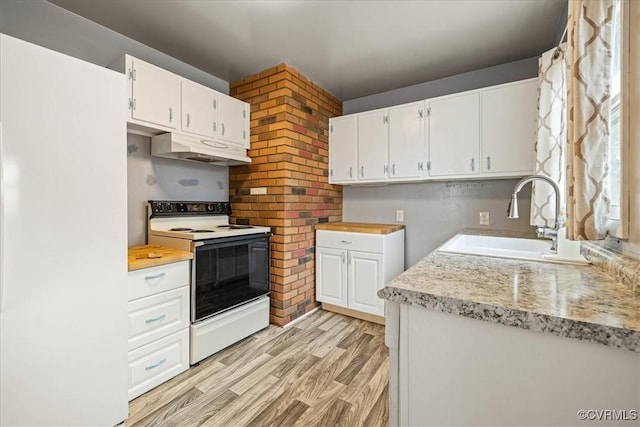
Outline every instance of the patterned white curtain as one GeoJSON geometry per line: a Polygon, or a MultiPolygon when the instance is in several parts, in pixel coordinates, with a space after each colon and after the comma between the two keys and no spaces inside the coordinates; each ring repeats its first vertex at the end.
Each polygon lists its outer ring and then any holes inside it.
{"type": "MultiPolygon", "coordinates": [[[[554,180],[564,193],[565,170],[566,120],[566,64],[565,60],[566,48],[566,42],[544,53],[539,60],[539,74],[537,137],[536,140],[534,174],[544,175],[554,180]]],[[[555,198],[552,187],[545,183],[533,182],[530,222],[532,226],[553,228],[555,221],[555,198]]],[[[564,194],[560,194],[560,200],[565,201],[564,194]]],[[[560,211],[564,213],[564,204],[560,211]]]]}
{"type": "Polygon", "coordinates": [[[569,0],[569,18],[567,58],[568,72],[568,128],[567,179],[568,183],[567,206],[567,238],[574,240],[592,240],[605,238],[607,233],[607,224],[610,208],[610,200],[607,182],[608,178],[608,160],[610,93],[610,68],[612,40],[612,24],[614,13],[614,3],[618,0],[569,0]]]}

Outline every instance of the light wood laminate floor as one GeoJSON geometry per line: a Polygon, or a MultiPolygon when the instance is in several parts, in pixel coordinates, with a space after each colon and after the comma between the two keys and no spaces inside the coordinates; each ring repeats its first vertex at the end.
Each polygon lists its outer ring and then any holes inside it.
{"type": "Polygon", "coordinates": [[[384,326],[324,311],[319,310],[287,329],[272,326],[222,351],[162,385],[130,402],[127,426],[369,426],[388,426],[388,379],[389,367],[388,350],[384,344],[384,326]]]}

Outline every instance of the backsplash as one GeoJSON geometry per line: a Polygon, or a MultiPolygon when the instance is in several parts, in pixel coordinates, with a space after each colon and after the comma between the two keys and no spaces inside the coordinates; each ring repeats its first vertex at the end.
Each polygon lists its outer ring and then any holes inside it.
{"type": "Polygon", "coordinates": [[[128,218],[128,245],[132,246],[146,243],[147,216],[145,202],[149,200],[175,200],[198,201],[205,200],[228,201],[228,167],[207,165],[184,161],[152,157],[150,153],[150,138],[134,134],[128,134],[127,142],[128,218]]]}
{"type": "Polygon", "coordinates": [[[531,231],[535,228],[529,225],[530,197],[530,186],[526,186],[519,194],[520,219],[507,219],[507,208],[513,188],[517,180],[513,179],[494,180],[413,183],[409,184],[396,184],[385,186],[345,186],[343,192],[343,221],[395,223],[395,210],[403,210],[406,229],[405,242],[405,266],[408,267],[414,264],[458,232],[465,228],[477,228],[531,231]],[[479,212],[489,212],[490,226],[479,226],[479,212]]]}

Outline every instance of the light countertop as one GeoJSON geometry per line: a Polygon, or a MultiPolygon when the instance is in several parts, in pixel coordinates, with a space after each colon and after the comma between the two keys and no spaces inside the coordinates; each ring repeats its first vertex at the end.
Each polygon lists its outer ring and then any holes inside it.
{"type": "MultiPolygon", "coordinates": [[[[388,284],[377,293],[380,297],[397,303],[408,304],[477,319],[580,340],[595,342],[614,347],[640,352],[640,295],[634,292],[634,288],[616,280],[612,274],[592,265],[582,266],[536,262],[471,255],[441,253],[434,251],[388,284]]],[[[497,232],[493,235],[503,235],[497,232]]]]}
{"type": "Polygon", "coordinates": [[[315,230],[322,230],[360,233],[381,234],[387,234],[404,229],[404,225],[400,224],[386,224],[366,223],[344,222],[332,222],[328,223],[322,223],[315,226],[315,230]]]}
{"type": "Polygon", "coordinates": [[[132,271],[150,267],[192,259],[194,255],[190,252],[177,250],[170,248],[153,245],[142,245],[128,248],[128,270],[132,271]]]}

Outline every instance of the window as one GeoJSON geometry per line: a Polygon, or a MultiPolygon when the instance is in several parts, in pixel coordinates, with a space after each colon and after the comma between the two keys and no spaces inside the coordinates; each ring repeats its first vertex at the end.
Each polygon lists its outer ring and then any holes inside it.
{"type": "Polygon", "coordinates": [[[625,115],[628,103],[625,101],[628,95],[626,90],[627,80],[626,73],[628,69],[628,2],[618,0],[614,2],[615,7],[612,28],[612,56],[610,72],[611,80],[611,98],[609,122],[610,126],[609,151],[609,180],[608,184],[611,200],[611,207],[609,232],[613,237],[626,238],[628,233],[627,224],[628,220],[627,215],[628,204],[627,195],[627,182],[625,178],[625,172],[624,156],[627,151],[627,132],[628,120],[625,115]]]}

